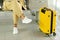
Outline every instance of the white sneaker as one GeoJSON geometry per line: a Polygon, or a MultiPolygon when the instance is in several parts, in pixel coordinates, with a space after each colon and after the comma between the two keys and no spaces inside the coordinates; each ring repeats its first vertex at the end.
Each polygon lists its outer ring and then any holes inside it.
{"type": "Polygon", "coordinates": [[[17,34],[18,32],[18,30],[15,26],[13,29],[13,34],[17,34]]]}
{"type": "Polygon", "coordinates": [[[32,20],[26,17],[22,20],[22,23],[27,23],[25,24],[32,22],[32,20]]]}

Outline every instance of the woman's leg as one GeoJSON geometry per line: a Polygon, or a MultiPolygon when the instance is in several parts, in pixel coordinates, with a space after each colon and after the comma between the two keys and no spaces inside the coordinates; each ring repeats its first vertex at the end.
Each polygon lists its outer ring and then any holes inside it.
{"type": "Polygon", "coordinates": [[[13,15],[13,25],[14,23],[13,30],[13,34],[17,34],[18,33],[18,29],[17,26],[19,17],[20,17],[22,21],[22,23],[26,23],[26,24],[31,22],[32,20],[24,16],[24,14],[22,14],[19,16],[18,15],[14,14],[13,15]]]}
{"type": "Polygon", "coordinates": [[[15,14],[13,14],[13,25],[14,23],[13,30],[13,34],[17,34],[18,32],[17,26],[18,22],[18,16],[15,14]]]}
{"type": "Polygon", "coordinates": [[[19,18],[20,17],[22,19],[22,23],[31,23],[29,22],[33,21],[25,16],[23,11],[22,10],[22,4],[21,6],[18,2],[18,6],[20,7],[19,11],[17,8],[18,12],[17,10],[16,12],[19,18]]]}
{"type": "Polygon", "coordinates": [[[23,14],[22,7],[20,4],[15,1],[16,2],[12,1],[14,2],[13,9],[13,19],[14,25],[13,30],[13,34],[17,34],[18,32],[17,25],[19,16],[22,20],[22,23],[30,23],[32,20],[28,18],[23,14]]]}

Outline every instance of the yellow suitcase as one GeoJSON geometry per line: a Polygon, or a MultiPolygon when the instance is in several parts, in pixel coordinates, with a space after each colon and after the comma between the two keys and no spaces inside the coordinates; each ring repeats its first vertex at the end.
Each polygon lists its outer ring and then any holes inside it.
{"type": "Polygon", "coordinates": [[[53,37],[54,36],[56,35],[55,31],[56,27],[56,11],[54,11],[45,7],[44,8],[40,8],[39,13],[38,19],[40,20],[38,20],[39,26],[39,30],[40,30],[47,35],[49,35],[53,33],[53,37]]]}

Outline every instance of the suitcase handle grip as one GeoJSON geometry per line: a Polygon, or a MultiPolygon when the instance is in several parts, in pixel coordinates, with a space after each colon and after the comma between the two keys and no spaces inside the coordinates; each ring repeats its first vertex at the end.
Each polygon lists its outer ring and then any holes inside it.
{"type": "Polygon", "coordinates": [[[44,9],[42,9],[41,12],[45,14],[46,10],[44,9]]]}
{"type": "Polygon", "coordinates": [[[45,14],[46,11],[49,11],[54,12],[52,10],[45,7],[40,11],[45,14]]]}
{"type": "Polygon", "coordinates": [[[43,9],[47,10],[48,11],[52,11],[52,10],[45,7],[43,9]]]}

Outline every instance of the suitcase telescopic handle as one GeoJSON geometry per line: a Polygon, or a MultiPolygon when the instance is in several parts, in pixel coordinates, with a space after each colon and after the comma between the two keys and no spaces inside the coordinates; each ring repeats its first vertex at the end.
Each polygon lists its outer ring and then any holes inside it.
{"type": "Polygon", "coordinates": [[[40,11],[45,14],[46,11],[49,11],[54,12],[52,10],[45,7],[40,11]]]}
{"type": "MultiPolygon", "coordinates": [[[[45,7],[44,8],[45,10],[50,11],[51,11],[51,12],[53,15],[53,11],[52,10],[45,7]]],[[[47,16],[50,17],[50,15],[47,16]]]]}

